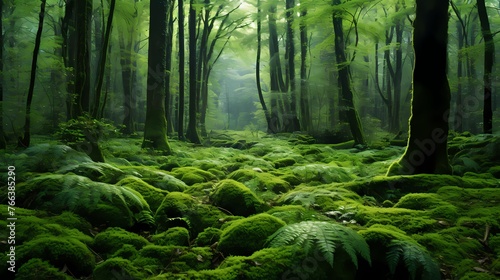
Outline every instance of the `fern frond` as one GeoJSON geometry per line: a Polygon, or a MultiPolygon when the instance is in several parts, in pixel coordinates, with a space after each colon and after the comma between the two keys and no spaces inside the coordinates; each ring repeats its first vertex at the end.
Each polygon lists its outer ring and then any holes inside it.
{"type": "Polygon", "coordinates": [[[310,254],[316,250],[320,252],[326,261],[333,267],[335,251],[339,247],[343,250],[350,256],[351,260],[357,268],[358,262],[357,254],[360,255],[369,262],[371,262],[368,244],[366,243],[364,239],[353,230],[342,225],[319,221],[304,221],[299,223],[288,225],[280,229],[267,239],[270,247],[277,247],[289,245],[295,245],[303,247],[306,254],[310,254]]]}
{"type": "Polygon", "coordinates": [[[420,272],[423,274],[420,278],[425,279],[440,279],[440,272],[438,266],[427,252],[426,250],[417,244],[406,241],[397,240],[393,240],[388,247],[388,250],[386,254],[386,258],[391,274],[394,274],[397,266],[402,259],[408,271],[411,279],[417,279],[417,273],[420,272]]]}

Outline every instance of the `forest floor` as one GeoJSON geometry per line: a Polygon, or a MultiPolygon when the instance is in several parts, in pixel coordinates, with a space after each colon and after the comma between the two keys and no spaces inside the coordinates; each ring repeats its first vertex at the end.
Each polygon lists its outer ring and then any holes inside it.
{"type": "Polygon", "coordinates": [[[400,157],[405,148],[378,142],[375,149],[358,149],[349,144],[315,144],[314,138],[301,134],[283,134],[272,137],[236,131],[211,132],[204,146],[171,140],[173,155],[162,155],[155,151],[141,150],[141,138],[113,138],[101,143],[106,163],[95,163],[86,155],[47,138],[36,137],[31,148],[15,152],[0,152],[3,164],[15,167],[9,175],[7,166],[2,166],[1,182],[6,182],[15,176],[15,197],[5,185],[0,191],[0,228],[0,251],[4,252],[0,258],[0,279],[46,279],[400,279],[499,279],[500,272],[500,135],[450,134],[449,153],[454,175],[385,176],[388,166],[400,157]]]}

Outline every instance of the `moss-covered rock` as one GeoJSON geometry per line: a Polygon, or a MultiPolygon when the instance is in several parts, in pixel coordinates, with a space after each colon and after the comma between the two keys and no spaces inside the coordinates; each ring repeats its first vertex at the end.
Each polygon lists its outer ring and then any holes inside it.
{"type": "Polygon", "coordinates": [[[185,273],[187,270],[192,269],[201,270],[210,268],[212,259],[212,253],[210,248],[196,247],[169,246],[149,245],[139,251],[139,255],[133,262],[135,266],[140,267],[154,275],[156,274],[169,272],[178,273],[185,273]]]}
{"type": "Polygon", "coordinates": [[[157,231],[160,232],[165,230],[176,225],[171,225],[169,222],[169,218],[175,218],[182,217],[192,209],[197,202],[193,197],[187,194],[182,193],[178,192],[172,192],[165,196],[160,206],[157,210],[155,215],[155,219],[157,224],[157,231]]]}
{"type": "Polygon", "coordinates": [[[196,246],[210,246],[219,241],[222,233],[222,230],[221,230],[217,228],[210,227],[206,227],[198,236],[195,241],[196,246]]]}
{"type": "Polygon", "coordinates": [[[351,181],[357,177],[346,169],[333,164],[328,165],[322,164],[308,164],[306,165],[298,166],[294,166],[291,170],[293,174],[300,178],[305,183],[314,181],[322,183],[345,182],[351,181]]]}
{"type": "Polygon", "coordinates": [[[20,267],[18,272],[16,275],[16,279],[25,280],[41,279],[62,280],[69,280],[73,278],[56,268],[48,262],[38,258],[31,259],[20,267]]]}
{"type": "Polygon", "coordinates": [[[126,259],[115,257],[106,260],[96,266],[93,272],[93,279],[100,280],[110,280],[133,279],[144,279],[145,275],[140,272],[138,268],[134,266],[132,262],[126,259]]]}
{"type": "Polygon", "coordinates": [[[184,182],[188,185],[193,185],[193,184],[206,182],[213,181],[217,181],[217,180],[216,176],[209,172],[198,168],[192,167],[178,167],[180,168],[176,168],[171,171],[172,175],[178,179],[182,180],[184,182]]]}
{"type": "Polygon", "coordinates": [[[265,191],[269,190],[273,192],[278,194],[287,192],[291,189],[291,185],[286,181],[270,173],[263,173],[250,169],[241,169],[235,171],[228,175],[228,179],[232,179],[242,183],[246,186],[255,191],[265,191]]]}
{"type": "Polygon", "coordinates": [[[450,205],[441,199],[439,197],[437,194],[429,193],[411,193],[413,194],[408,194],[402,197],[399,202],[394,205],[394,207],[401,208],[411,209],[416,210],[426,210],[434,208],[439,206],[450,205]]]}
{"type": "Polygon", "coordinates": [[[276,160],[273,163],[276,168],[280,168],[294,165],[295,163],[296,165],[296,160],[292,158],[284,158],[276,160]]]}
{"type": "Polygon", "coordinates": [[[286,225],[284,221],[265,213],[232,222],[228,227],[223,230],[219,244],[218,249],[226,255],[232,255],[249,256],[254,252],[263,248],[267,238],[280,228],[286,225]]]}
{"type": "Polygon", "coordinates": [[[70,237],[41,236],[20,245],[16,248],[17,258],[16,264],[20,266],[26,263],[31,259],[38,258],[47,261],[53,266],[59,269],[63,269],[66,266],[69,271],[76,277],[86,276],[92,273],[95,263],[94,254],[89,250],[85,244],[78,240],[70,237]]]}
{"type": "Polygon", "coordinates": [[[110,256],[120,249],[124,244],[128,244],[133,245],[137,250],[150,243],[145,238],[137,234],[129,232],[121,228],[112,227],[105,230],[106,231],[101,232],[95,236],[94,241],[92,245],[95,251],[105,256],[110,256]]]}
{"type": "Polygon", "coordinates": [[[168,191],[154,187],[151,185],[136,177],[132,176],[127,176],[129,177],[123,179],[119,181],[116,185],[120,186],[124,186],[134,190],[140,193],[149,205],[152,211],[156,211],[156,210],[160,205],[165,196],[169,193],[168,191]]]}
{"type": "Polygon", "coordinates": [[[247,216],[267,210],[268,206],[261,200],[247,187],[243,184],[231,179],[224,179],[214,186],[214,190],[211,194],[210,197],[214,205],[225,209],[236,215],[247,216]]]}
{"type": "Polygon", "coordinates": [[[176,191],[181,192],[188,188],[187,187],[186,183],[168,173],[149,166],[132,166],[128,167],[120,167],[127,175],[131,175],[141,179],[145,182],[157,188],[168,191],[176,191]]]}
{"type": "Polygon", "coordinates": [[[189,232],[186,228],[180,227],[173,227],[162,233],[151,236],[151,241],[155,244],[164,246],[168,245],[189,246],[190,237],[189,232]]]}
{"type": "Polygon", "coordinates": [[[51,174],[49,175],[43,175],[18,185],[16,189],[17,201],[21,202],[19,206],[49,211],[53,213],[61,213],[65,211],[71,211],[83,217],[93,225],[98,226],[105,224],[108,226],[116,226],[125,228],[129,228],[136,222],[134,216],[142,211],[149,211],[149,206],[140,193],[125,187],[92,181],[86,177],[75,175],[69,175],[51,174]]]}

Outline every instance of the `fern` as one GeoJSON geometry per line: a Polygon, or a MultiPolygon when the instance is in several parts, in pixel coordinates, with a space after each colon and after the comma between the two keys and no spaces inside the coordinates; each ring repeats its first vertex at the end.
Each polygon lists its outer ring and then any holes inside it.
{"type": "Polygon", "coordinates": [[[124,186],[119,186],[92,181],[86,177],[75,175],[46,175],[31,180],[27,182],[27,186],[20,188],[19,194],[23,201],[27,201],[27,207],[34,208],[39,208],[55,212],[60,212],[68,210],[76,212],[86,212],[86,209],[92,209],[101,203],[109,204],[132,213],[138,213],[142,211],[147,211],[151,212],[148,205],[139,193],[124,186]]]}
{"type": "Polygon", "coordinates": [[[343,250],[350,256],[351,260],[356,267],[358,266],[358,260],[357,255],[360,255],[371,264],[369,248],[365,240],[353,230],[342,225],[319,221],[305,221],[295,224],[288,225],[275,232],[268,240],[269,246],[273,247],[277,247],[289,245],[295,245],[303,247],[307,254],[311,254],[315,249],[319,250],[327,262],[333,267],[335,250],[340,247],[343,250]]]}
{"type": "Polygon", "coordinates": [[[388,247],[388,250],[386,254],[386,258],[391,274],[394,275],[397,267],[401,260],[403,261],[409,273],[412,280],[417,278],[419,271],[422,275],[418,278],[429,280],[440,279],[440,271],[438,266],[424,249],[417,244],[411,243],[407,241],[393,240],[388,247]]]}

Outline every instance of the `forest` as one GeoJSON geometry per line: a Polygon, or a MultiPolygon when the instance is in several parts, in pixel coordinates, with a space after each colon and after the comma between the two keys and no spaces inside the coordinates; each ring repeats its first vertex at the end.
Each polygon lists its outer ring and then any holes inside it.
{"type": "Polygon", "coordinates": [[[500,1],[484,0],[22,0],[0,0],[0,252],[0,279],[258,279],[342,279],[430,279],[492,280],[500,278],[500,139],[500,1]]]}

